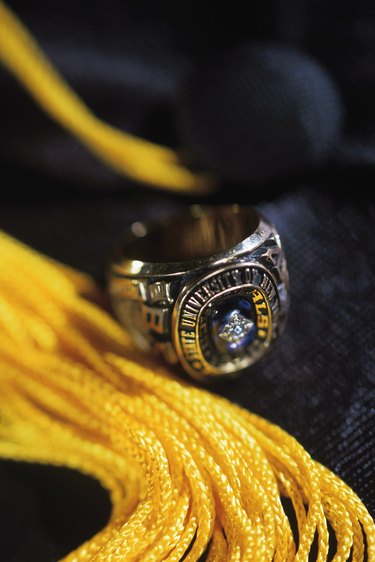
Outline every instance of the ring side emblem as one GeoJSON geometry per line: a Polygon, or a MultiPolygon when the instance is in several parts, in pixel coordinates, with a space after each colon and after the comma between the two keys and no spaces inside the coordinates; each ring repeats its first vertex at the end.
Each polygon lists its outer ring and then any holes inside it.
{"type": "Polygon", "coordinates": [[[245,264],[224,268],[200,279],[184,289],[175,303],[172,329],[175,347],[182,364],[189,373],[197,378],[206,378],[212,375],[233,373],[245,368],[259,359],[268,348],[276,325],[280,306],[275,283],[270,273],[259,264],[245,264]]]}

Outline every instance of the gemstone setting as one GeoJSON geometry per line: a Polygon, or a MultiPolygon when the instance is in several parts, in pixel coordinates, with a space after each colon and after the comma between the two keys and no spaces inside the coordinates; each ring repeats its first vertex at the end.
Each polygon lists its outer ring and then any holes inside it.
{"type": "Polygon", "coordinates": [[[208,315],[208,330],[210,333],[213,346],[220,353],[231,353],[240,351],[248,346],[256,335],[255,319],[253,306],[250,299],[243,295],[232,295],[224,297],[218,299],[208,315]]]}
{"type": "Polygon", "coordinates": [[[254,324],[251,320],[246,319],[243,315],[236,310],[234,310],[230,316],[228,323],[226,323],[222,330],[219,334],[219,336],[230,343],[234,343],[236,344],[242,340],[250,331],[253,328],[254,324]]]}

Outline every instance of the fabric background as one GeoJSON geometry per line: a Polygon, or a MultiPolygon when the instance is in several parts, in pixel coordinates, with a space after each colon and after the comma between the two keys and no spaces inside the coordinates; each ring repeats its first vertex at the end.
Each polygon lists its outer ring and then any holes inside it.
{"type": "MultiPolygon", "coordinates": [[[[222,13],[217,5],[206,15],[195,2],[153,4],[149,2],[36,0],[32,3],[18,0],[9,3],[35,35],[64,76],[100,117],[115,125],[158,142],[183,147],[190,158],[221,175],[222,181],[217,193],[204,201],[212,203],[235,202],[256,205],[276,224],[284,242],[290,270],[292,301],[287,329],[268,356],[237,381],[214,386],[213,390],[281,425],[303,443],[310,453],[349,483],[375,515],[375,398],[373,298],[375,206],[365,188],[373,189],[375,153],[375,20],[370,3],[345,3],[281,0],[265,1],[248,19],[236,3],[222,13]],[[260,146],[262,158],[255,157],[254,149],[260,146]]],[[[104,284],[104,272],[114,241],[130,222],[171,212],[194,201],[133,185],[109,170],[44,115],[13,78],[0,68],[0,156],[2,171],[0,227],[43,252],[93,275],[104,284]]],[[[0,559],[5,562],[54,562],[103,526],[111,510],[107,494],[96,482],[69,470],[1,461],[0,466],[0,559]]]]}

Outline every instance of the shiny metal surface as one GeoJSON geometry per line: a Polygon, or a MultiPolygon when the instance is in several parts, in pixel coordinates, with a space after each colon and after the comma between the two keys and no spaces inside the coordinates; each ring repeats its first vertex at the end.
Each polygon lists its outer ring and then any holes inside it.
{"type": "Polygon", "coordinates": [[[110,267],[108,287],[114,311],[139,348],[147,352],[160,351],[169,363],[181,363],[186,372],[201,380],[233,375],[255,362],[266,352],[272,342],[281,332],[285,322],[288,305],[288,275],[284,253],[275,227],[253,209],[235,205],[219,207],[193,206],[183,214],[159,223],[134,223],[124,236],[117,249],[110,267]],[[232,338],[219,337],[223,330],[233,330],[232,338]],[[241,331],[244,325],[255,326],[251,333],[241,331]],[[237,306],[244,307],[244,311],[237,310],[237,306]]]}

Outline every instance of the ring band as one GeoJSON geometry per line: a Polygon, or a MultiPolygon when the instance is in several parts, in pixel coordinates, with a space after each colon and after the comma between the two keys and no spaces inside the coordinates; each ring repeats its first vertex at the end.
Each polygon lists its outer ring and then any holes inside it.
{"type": "Polygon", "coordinates": [[[288,305],[288,275],[285,257],[276,228],[253,208],[233,206],[208,207],[194,205],[186,212],[173,218],[148,224],[137,222],[126,232],[115,254],[109,270],[108,289],[115,314],[128,332],[137,346],[144,351],[160,351],[168,362],[176,364],[180,362],[187,373],[201,380],[234,375],[260,359],[284,327],[288,305]]]}

